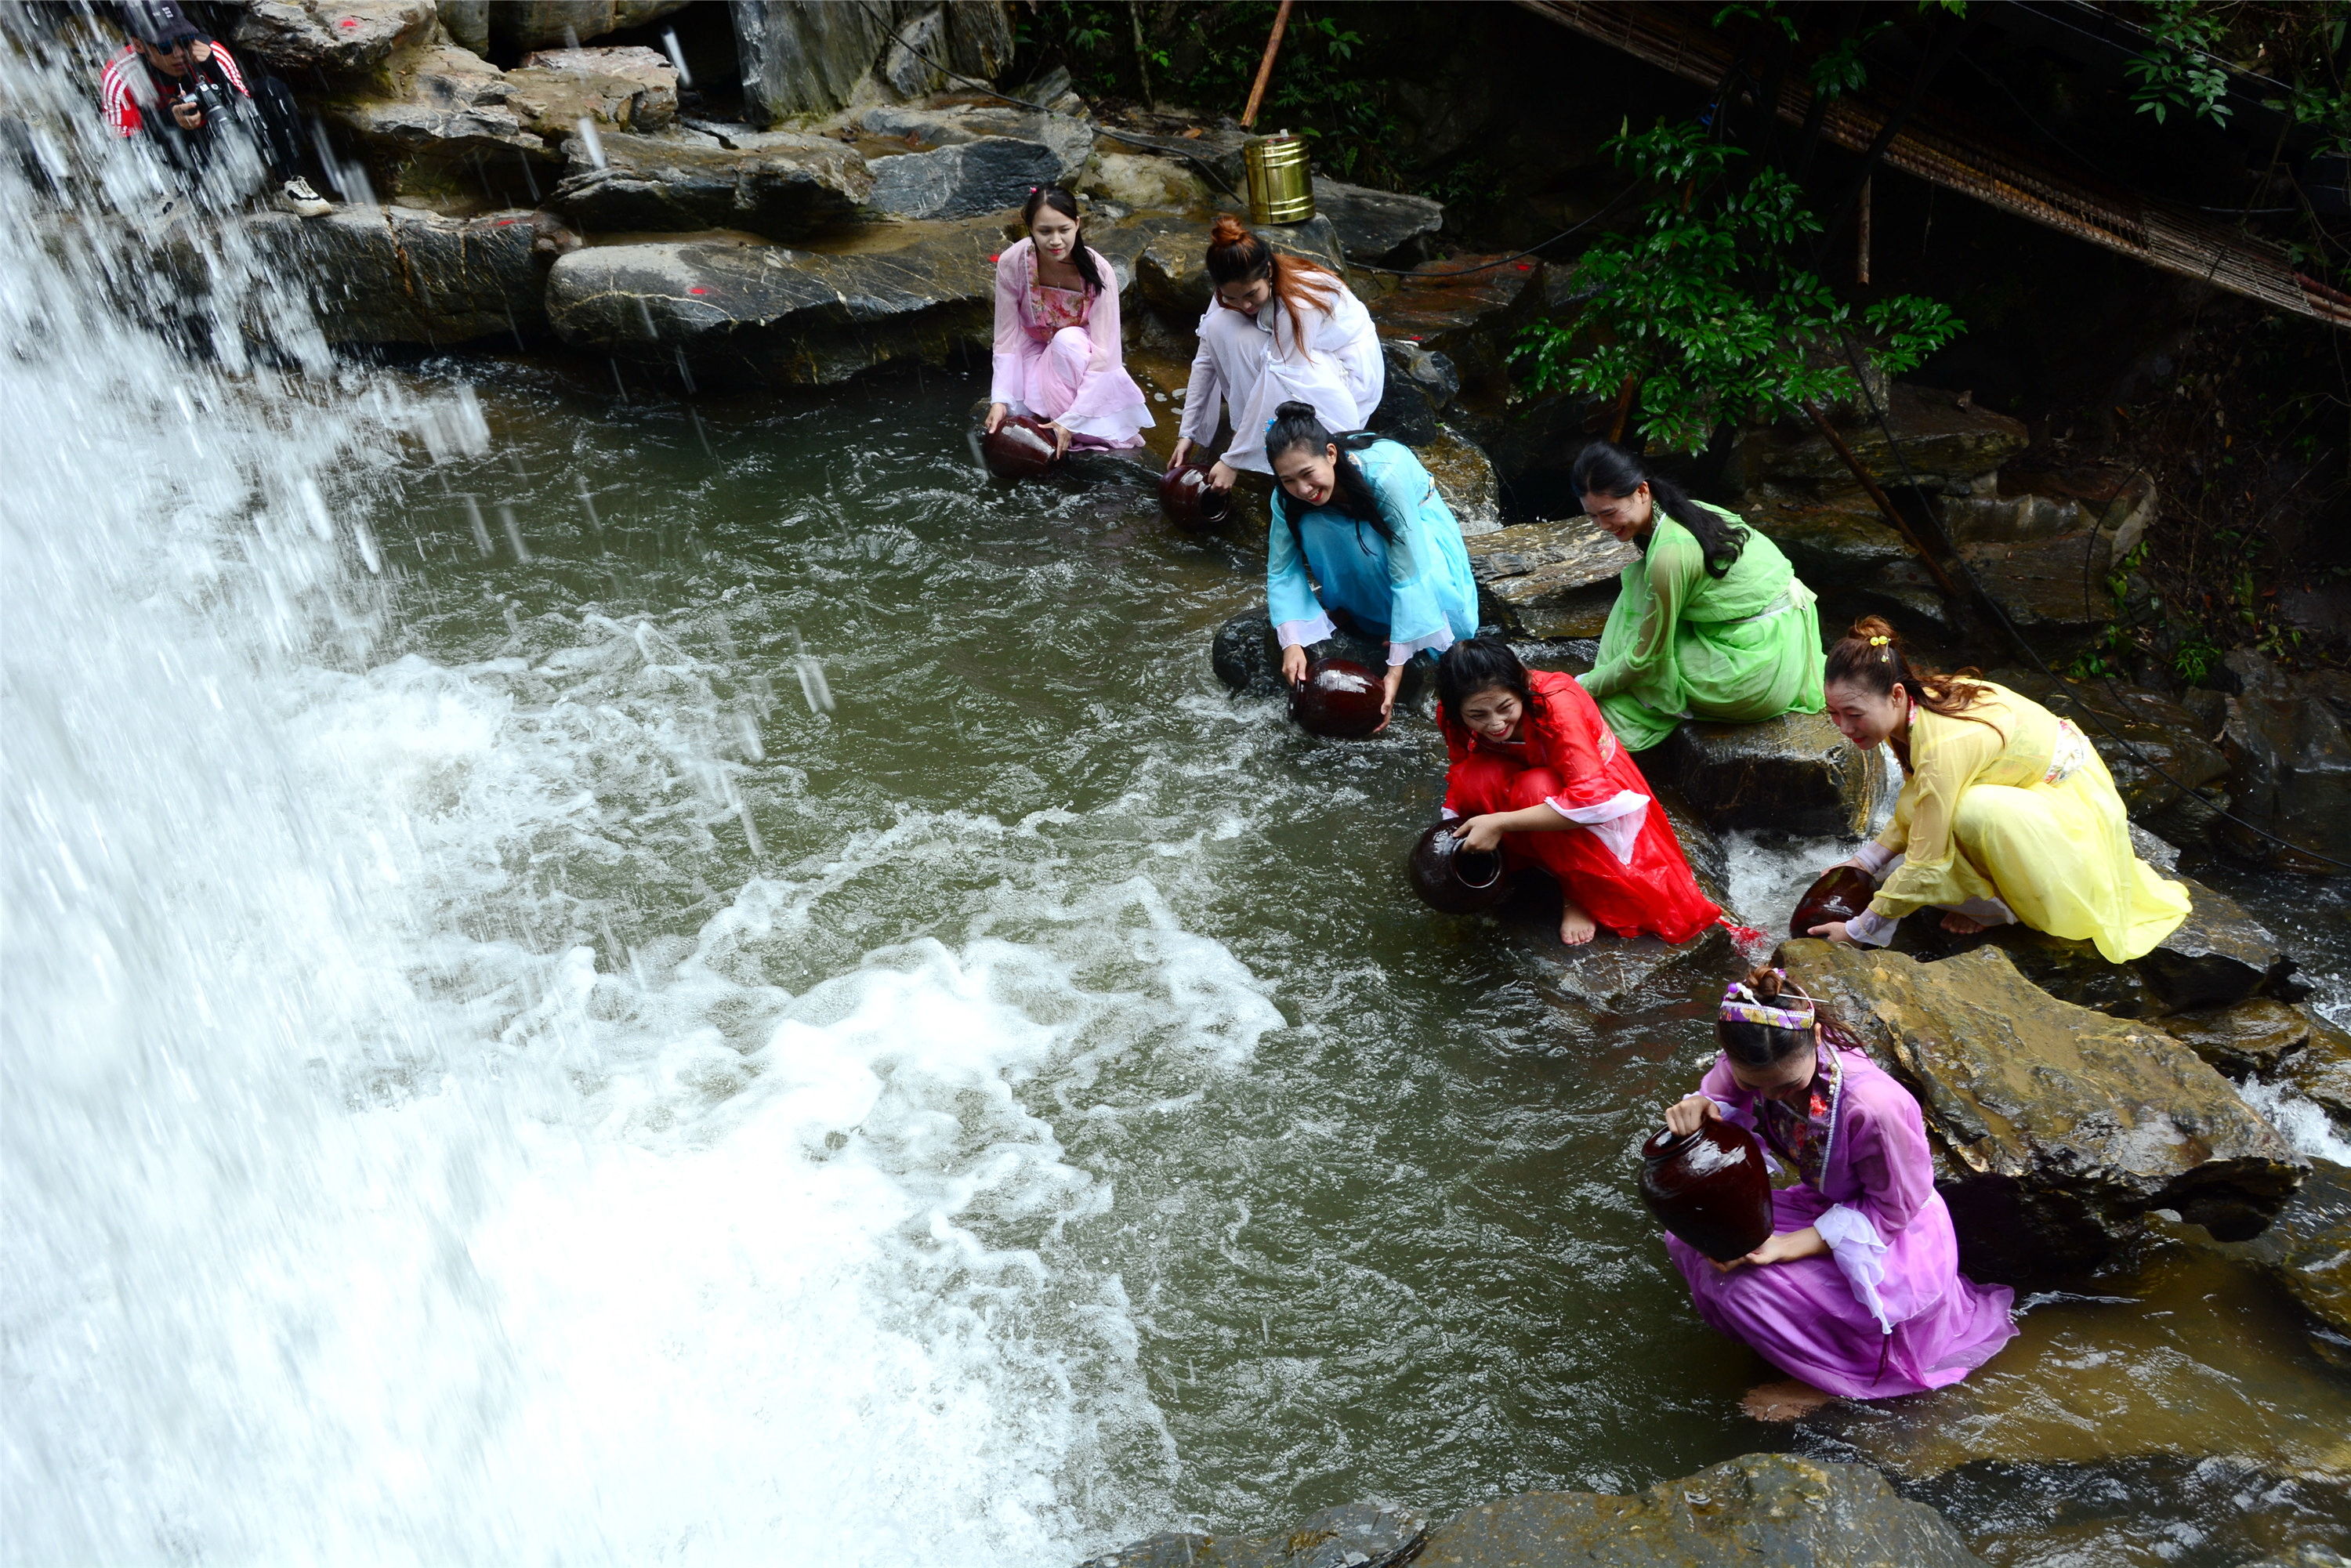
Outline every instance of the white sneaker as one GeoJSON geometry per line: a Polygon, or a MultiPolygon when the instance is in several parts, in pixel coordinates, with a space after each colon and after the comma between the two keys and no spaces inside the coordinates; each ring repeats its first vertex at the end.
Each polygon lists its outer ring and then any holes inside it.
{"type": "Polygon", "coordinates": [[[321,197],[305,179],[298,177],[286,182],[276,196],[276,204],[280,209],[305,218],[312,218],[327,214],[332,211],[332,204],[321,197]]]}

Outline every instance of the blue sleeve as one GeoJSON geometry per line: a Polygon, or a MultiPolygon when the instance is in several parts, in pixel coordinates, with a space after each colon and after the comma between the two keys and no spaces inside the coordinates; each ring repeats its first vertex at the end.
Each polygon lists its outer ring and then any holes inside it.
{"type": "Polygon", "coordinates": [[[1441,590],[1444,586],[1440,558],[1446,532],[1458,536],[1458,528],[1426,469],[1406,446],[1383,440],[1355,455],[1379,500],[1383,513],[1395,536],[1386,552],[1390,601],[1388,622],[1392,656],[1397,649],[1447,646],[1454,632],[1441,590]]]}
{"type": "Polygon", "coordinates": [[[1281,646],[1319,642],[1332,635],[1334,630],[1322,603],[1314,592],[1304,557],[1292,528],[1281,519],[1279,503],[1270,503],[1267,600],[1269,620],[1281,646]]]}

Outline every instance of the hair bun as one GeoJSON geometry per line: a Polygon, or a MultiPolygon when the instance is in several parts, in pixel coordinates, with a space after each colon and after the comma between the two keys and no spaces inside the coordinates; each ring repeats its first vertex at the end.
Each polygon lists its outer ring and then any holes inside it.
{"type": "Polygon", "coordinates": [[[1881,646],[1899,643],[1899,634],[1888,622],[1877,615],[1866,615],[1853,622],[1846,636],[1875,645],[1881,646]]]}
{"type": "Polygon", "coordinates": [[[1210,233],[1211,244],[1217,246],[1232,246],[1247,242],[1251,236],[1249,232],[1235,215],[1228,214],[1218,214],[1210,233]]]}
{"type": "Polygon", "coordinates": [[[1274,412],[1276,420],[1303,419],[1319,421],[1318,412],[1311,402],[1293,399],[1279,404],[1274,412]]]}

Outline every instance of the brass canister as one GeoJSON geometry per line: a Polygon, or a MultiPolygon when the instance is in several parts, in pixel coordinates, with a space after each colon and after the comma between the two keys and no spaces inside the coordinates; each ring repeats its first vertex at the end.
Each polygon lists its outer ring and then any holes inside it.
{"type": "Polygon", "coordinates": [[[1291,225],[1310,220],[1316,214],[1305,142],[1301,138],[1286,132],[1254,139],[1244,146],[1247,183],[1252,222],[1258,225],[1291,225]]]}

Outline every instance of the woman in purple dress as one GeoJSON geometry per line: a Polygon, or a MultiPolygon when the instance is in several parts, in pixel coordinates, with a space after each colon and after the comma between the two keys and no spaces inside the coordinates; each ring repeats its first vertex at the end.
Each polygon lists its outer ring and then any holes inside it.
{"type": "Polygon", "coordinates": [[[1687,1281],[1699,1314],[1716,1330],[1744,1341],[1800,1384],[1758,1388],[1746,1401],[1750,1415],[1785,1419],[1834,1397],[1877,1398],[1917,1393],[1956,1382],[1993,1355],[2016,1332],[2010,1317],[2011,1290],[1977,1285],[1959,1272],[1956,1236],[1943,1199],[1934,1187],[1932,1164],[1917,1103],[1776,968],[1760,968],[1727,989],[1716,1028],[1723,1051],[1696,1092],[1668,1108],[1667,1124],[1677,1134],[1694,1131],[1705,1117],[1725,1118],[1759,1134],[1774,1155],[1796,1168],[1802,1184],[1774,1192],[1774,1235],[1749,1255],[1722,1265],[1670,1235],[1666,1244],[1687,1281]]]}

